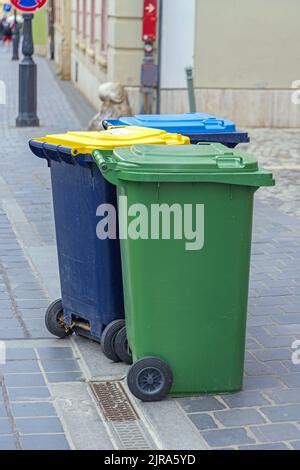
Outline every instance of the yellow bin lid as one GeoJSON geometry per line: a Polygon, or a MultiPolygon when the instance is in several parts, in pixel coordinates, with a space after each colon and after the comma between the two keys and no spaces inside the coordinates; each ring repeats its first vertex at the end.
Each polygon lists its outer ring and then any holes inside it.
{"type": "Polygon", "coordinates": [[[113,150],[118,147],[130,147],[137,144],[179,145],[186,145],[190,144],[190,138],[177,134],[172,134],[162,130],[139,127],[118,127],[103,131],[81,132],[68,132],[64,134],[48,135],[43,138],[33,140],[50,144],[58,145],[72,149],[72,155],[85,154],[91,154],[96,150],[113,150]]]}

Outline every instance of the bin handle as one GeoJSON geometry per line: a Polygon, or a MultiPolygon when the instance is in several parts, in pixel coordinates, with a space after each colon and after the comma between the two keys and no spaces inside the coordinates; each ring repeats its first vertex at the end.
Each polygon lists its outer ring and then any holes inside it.
{"type": "Polygon", "coordinates": [[[237,168],[244,168],[245,165],[242,157],[235,156],[237,157],[216,156],[216,162],[218,167],[222,169],[226,169],[226,168],[230,169],[237,168]]]}
{"type": "Polygon", "coordinates": [[[93,152],[93,158],[95,162],[101,171],[104,172],[108,171],[110,168],[109,169],[109,164],[113,164],[114,163],[112,158],[108,155],[103,155],[102,152],[96,150],[96,151],[93,152]]]}
{"type": "Polygon", "coordinates": [[[209,118],[206,119],[202,121],[204,122],[202,123],[206,124],[210,124],[219,125],[223,127],[224,127],[225,123],[225,121],[221,119],[209,118]]]}

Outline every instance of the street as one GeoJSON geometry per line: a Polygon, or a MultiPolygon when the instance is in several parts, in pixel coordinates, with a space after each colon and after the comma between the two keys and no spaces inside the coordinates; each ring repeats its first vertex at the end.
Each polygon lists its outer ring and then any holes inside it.
{"type": "Polygon", "coordinates": [[[100,346],[78,337],[58,341],[48,333],[44,325],[45,310],[50,302],[60,297],[51,194],[50,174],[45,162],[33,156],[28,147],[29,138],[85,128],[95,111],[70,82],[60,82],[56,77],[49,62],[43,58],[37,58],[39,79],[38,112],[41,128],[16,128],[18,63],[11,62],[8,48],[0,47],[0,79],[6,84],[7,96],[6,105],[0,104],[0,339],[6,346],[6,362],[0,365],[0,449],[86,449],[296,449],[300,449],[300,364],[293,363],[292,358],[300,338],[300,139],[298,130],[278,129],[249,129],[252,144],[240,147],[257,156],[261,165],[275,172],[277,187],[258,190],[255,209],[244,391],[236,394],[169,399],[159,403],[142,404],[127,394],[125,380],[127,365],[112,364],[102,355],[100,346]],[[100,384],[100,395],[93,393],[92,384],[100,384]],[[110,410],[117,407],[119,419],[110,410]]]}

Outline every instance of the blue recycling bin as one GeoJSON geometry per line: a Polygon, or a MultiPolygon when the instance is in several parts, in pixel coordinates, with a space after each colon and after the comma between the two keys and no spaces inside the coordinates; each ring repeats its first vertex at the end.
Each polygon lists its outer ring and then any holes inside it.
{"type": "Polygon", "coordinates": [[[230,148],[234,148],[241,143],[247,143],[250,141],[248,133],[237,130],[236,126],[234,122],[207,114],[199,113],[188,113],[176,115],[169,114],[163,115],[136,115],[132,117],[123,117],[119,119],[110,119],[103,122],[103,127],[106,129],[111,126],[139,126],[164,130],[170,133],[178,133],[189,137],[192,144],[196,144],[202,142],[220,143],[230,148]]]}
{"type": "MultiPolygon", "coordinates": [[[[108,239],[100,240],[96,234],[97,219],[96,217],[98,205],[102,202],[116,206],[116,191],[110,184],[106,184],[101,174],[94,163],[91,154],[84,154],[74,157],[70,148],[34,141],[30,141],[30,147],[33,153],[38,157],[46,159],[51,171],[53,201],[62,301],[56,301],[49,307],[51,316],[54,308],[58,312],[63,308],[63,324],[70,327],[74,325],[73,332],[100,342],[104,328],[112,322],[124,318],[124,312],[122,278],[120,262],[120,251],[119,240],[108,239]]],[[[64,331],[56,330],[55,324],[47,324],[47,317],[46,324],[50,332],[60,337],[65,337],[64,331]]]]}

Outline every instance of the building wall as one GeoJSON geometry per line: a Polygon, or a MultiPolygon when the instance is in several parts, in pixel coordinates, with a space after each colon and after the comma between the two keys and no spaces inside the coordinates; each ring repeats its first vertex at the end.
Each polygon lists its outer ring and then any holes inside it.
{"type": "Polygon", "coordinates": [[[300,5],[299,0],[250,0],[226,0],[226,8],[224,8],[224,0],[203,0],[197,2],[197,28],[195,56],[196,86],[208,88],[265,89],[289,89],[293,80],[297,79],[299,75],[300,51],[299,43],[300,37],[299,27],[300,5]]]}
{"type": "Polygon", "coordinates": [[[71,80],[71,20],[71,14],[72,0],[54,0],[54,16],[55,20],[54,27],[55,29],[54,42],[55,60],[58,74],[61,79],[66,80],[71,80]]]}
{"type": "Polygon", "coordinates": [[[97,110],[99,106],[98,89],[100,83],[111,81],[119,82],[127,87],[134,107],[138,109],[139,97],[140,68],[143,56],[143,45],[141,37],[143,0],[95,0],[95,15],[92,14],[93,0],[72,0],[72,35],[71,72],[72,80],[87,97],[97,110]],[[84,20],[84,11],[86,11],[86,24],[84,20]]]}
{"type": "Polygon", "coordinates": [[[299,45],[300,39],[299,21],[300,5],[299,0],[252,0],[226,0],[226,8],[223,0],[202,0],[197,2],[196,18],[197,26],[195,53],[195,84],[197,91],[197,101],[199,109],[234,118],[238,122],[245,126],[288,127],[300,127],[300,107],[293,104],[291,98],[292,82],[300,77],[299,73],[300,51],[299,45]]]}
{"type": "MultiPolygon", "coordinates": [[[[230,0],[189,0],[195,7],[181,11],[181,3],[176,0],[164,0],[167,20],[163,23],[163,56],[169,60],[164,60],[161,101],[161,112],[185,112],[189,110],[187,92],[185,88],[184,67],[194,62],[195,91],[198,110],[234,119],[242,127],[254,126],[277,127],[300,127],[300,107],[291,103],[292,82],[300,78],[298,71],[300,59],[300,30],[297,23],[300,13],[300,4],[299,0],[230,0]],[[182,43],[186,48],[186,65],[182,43]],[[172,73],[172,79],[167,75],[172,73]]],[[[140,72],[143,55],[143,44],[141,39],[143,0],[69,0],[69,8],[71,47],[65,49],[64,55],[69,55],[71,61],[57,59],[60,63],[67,62],[72,80],[95,107],[99,108],[98,89],[99,83],[116,80],[127,87],[133,112],[138,112],[140,105],[140,72]]],[[[58,50],[65,34],[65,27],[57,28],[56,41],[58,50]]]]}
{"type": "Polygon", "coordinates": [[[46,7],[34,14],[33,27],[33,35],[35,51],[36,55],[46,56],[47,54],[47,12],[46,7]]]}

